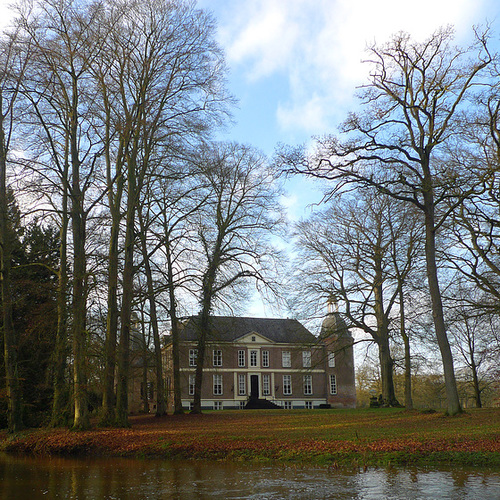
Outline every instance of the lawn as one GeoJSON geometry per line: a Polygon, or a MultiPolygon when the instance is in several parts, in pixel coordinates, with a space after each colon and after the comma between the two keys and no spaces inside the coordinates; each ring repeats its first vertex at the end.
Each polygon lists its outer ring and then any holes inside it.
{"type": "Polygon", "coordinates": [[[65,429],[47,430],[31,430],[10,438],[5,433],[0,436],[0,448],[9,452],[42,454],[118,456],[240,460],[273,460],[304,463],[325,464],[331,467],[351,465],[357,466],[414,464],[418,465],[455,464],[500,467],[500,408],[492,409],[469,410],[460,416],[448,417],[440,413],[407,412],[401,409],[332,410],[256,410],[207,412],[202,415],[186,415],[157,418],[150,415],[130,417],[131,429],[96,429],[77,433],[65,429]]]}

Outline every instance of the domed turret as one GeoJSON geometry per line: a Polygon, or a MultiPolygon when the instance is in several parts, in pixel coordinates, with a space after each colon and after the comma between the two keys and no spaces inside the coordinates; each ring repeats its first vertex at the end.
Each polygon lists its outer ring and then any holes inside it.
{"type": "Polygon", "coordinates": [[[338,338],[343,337],[352,337],[345,322],[338,311],[338,305],[335,299],[332,296],[327,303],[328,312],[322,324],[320,334],[320,338],[334,337],[338,338]]]}

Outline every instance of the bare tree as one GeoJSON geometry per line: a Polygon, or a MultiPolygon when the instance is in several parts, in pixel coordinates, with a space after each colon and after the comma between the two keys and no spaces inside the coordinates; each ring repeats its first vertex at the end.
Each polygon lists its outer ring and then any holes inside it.
{"type": "MultiPolygon", "coordinates": [[[[173,378],[174,408],[174,414],[182,414],[179,345],[179,302],[182,297],[193,293],[194,284],[198,270],[192,263],[193,248],[197,241],[191,230],[192,219],[207,201],[207,193],[194,175],[178,175],[177,170],[183,172],[183,168],[177,168],[172,172],[172,176],[157,179],[153,188],[149,193],[149,202],[143,204],[154,217],[148,217],[150,231],[154,238],[153,250],[159,254],[156,259],[151,259],[167,296],[163,306],[167,313],[171,324],[173,378]]],[[[159,347],[157,356],[161,356],[159,347]]]]}
{"type": "Polygon", "coordinates": [[[3,335],[6,390],[8,405],[8,432],[16,432],[23,428],[22,409],[22,400],[18,370],[18,339],[14,328],[12,312],[13,299],[11,285],[12,247],[12,232],[9,214],[8,191],[8,167],[13,139],[13,135],[19,126],[18,114],[20,110],[18,103],[22,81],[31,53],[29,43],[23,44],[23,50],[21,50],[20,30],[15,30],[9,33],[5,33],[0,40],[0,280],[2,311],[2,331],[3,335]]]}
{"type": "Polygon", "coordinates": [[[286,161],[292,170],[336,181],[335,190],[348,183],[376,186],[383,193],[416,206],[422,212],[425,223],[425,248],[427,275],[432,304],[435,329],[443,364],[449,415],[461,412],[456,383],[452,356],[445,325],[436,256],[436,235],[451,212],[478,187],[475,175],[464,165],[446,163],[446,147],[451,145],[461,128],[456,124],[468,116],[466,112],[476,89],[493,59],[487,49],[487,34],[478,35],[476,44],[472,48],[463,49],[452,46],[453,32],[450,27],[438,31],[422,43],[413,42],[407,34],[399,33],[387,45],[370,47],[372,69],[369,82],[361,91],[362,109],[360,114],[352,113],[343,126],[342,131],[350,136],[344,143],[330,136],[320,140],[314,161],[305,160],[303,155],[288,155],[286,161]]]}
{"type": "Polygon", "coordinates": [[[196,214],[198,220],[196,227],[200,241],[200,281],[199,296],[201,311],[197,322],[199,333],[193,409],[192,413],[201,413],[201,393],[206,344],[210,337],[210,317],[215,306],[222,301],[229,291],[249,279],[266,286],[272,286],[272,273],[277,253],[269,241],[270,234],[279,230],[282,222],[277,199],[276,179],[261,155],[247,147],[232,143],[216,145],[203,151],[198,161],[199,179],[208,191],[207,200],[202,211],[196,214]]]}
{"type": "Polygon", "coordinates": [[[393,329],[391,325],[396,319],[395,305],[401,296],[402,284],[410,272],[411,262],[406,252],[407,236],[410,215],[402,216],[401,204],[389,197],[382,196],[373,188],[369,190],[358,190],[349,196],[331,202],[326,210],[315,214],[307,220],[298,223],[296,231],[299,252],[296,281],[302,301],[306,289],[311,298],[306,305],[309,311],[313,303],[322,303],[331,295],[343,306],[344,315],[351,326],[360,329],[372,337],[378,347],[382,386],[382,395],[385,405],[400,405],[396,398],[393,379],[394,365],[390,344],[393,329]]]}
{"type": "Polygon", "coordinates": [[[196,9],[193,2],[174,1],[166,4],[160,0],[128,3],[118,0],[109,2],[110,7],[122,9],[123,14],[114,31],[114,39],[116,64],[111,79],[120,98],[116,110],[119,121],[118,138],[123,147],[126,202],[124,255],[120,325],[121,325],[118,356],[116,420],[117,425],[127,425],[130,318],[133,292],[135,233],[134,227],[142,187],[156,175],[162,176],[162,169],[185,143],[198,140],[220,123],[229,100],[224,90],[223,81],[225,69],[221,52],[214,39],[214,24],[210,15],[196,9]]]}

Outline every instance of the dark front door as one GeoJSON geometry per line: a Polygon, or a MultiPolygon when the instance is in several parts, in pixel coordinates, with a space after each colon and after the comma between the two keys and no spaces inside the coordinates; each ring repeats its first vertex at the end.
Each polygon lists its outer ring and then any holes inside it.
{"type": "Polygon", "coordinates": [[[253,399],[258,399],[259,397],[259,390],[258,375],[251,375],[250,378],[250,398],[253,399]]]}

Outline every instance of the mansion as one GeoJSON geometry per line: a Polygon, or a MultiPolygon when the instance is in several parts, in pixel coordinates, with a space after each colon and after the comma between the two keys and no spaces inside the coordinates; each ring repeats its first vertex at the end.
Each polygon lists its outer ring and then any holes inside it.
{"type": "MultiPolygon", "coordinates": [[[[353,408],[356,404],[353,347],[353,339],[338,312],[330,311],[323,322],[319,336],[315,336],[298,321],[293,319],[273,319],[242,317],[213,316],[207,341],[202,390],[202,409],[239,409],[257,407],[256,402],[265,403],[287,409],[310,408],[353,408]]],[[[198,316],[183,318],[180,323],[180,365],[182,402],[185,411],[192,407],[197,354],[198,316]]],[[[168,405],[171,412],[173,403],[172,346],[168,339],[164,350],[168,405]]]]}

